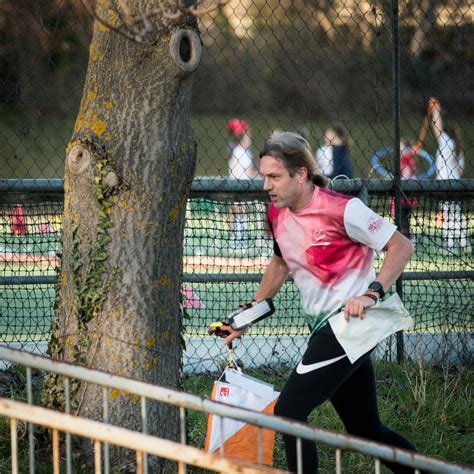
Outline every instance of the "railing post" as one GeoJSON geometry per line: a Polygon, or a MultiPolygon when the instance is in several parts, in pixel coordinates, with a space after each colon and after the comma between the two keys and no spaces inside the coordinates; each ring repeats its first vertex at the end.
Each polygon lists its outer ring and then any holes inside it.
{"type": "Polygon", "coordinates": [[[303,465],[302,446],[302,439],[299,437],[297,437],[296,442],[297,465],[297,474],[302,474],[303,472],[303,465]]]}
{"type": "Polygon", "coordinates": [[[53,429],[52,432],[53,454],[53,470],[54,474],[60,474],[60,462],[59,441],[59,433],[57,429],[53,429]]]}
{"type": "Polygon", "coordinates": [[[12,417],[10,421],[11,443],[11,458],[12,474],[18,474],[18,454],[17,431],[17,420],[12,417]]]}
{"type": "MultiPolygon", "coordinates": [[[[102,388],[103,408],[103,419],[104,423],[109,423],[109,413],[108,394],[108,390],[107,386],[102,388]]],[[[104,459],[104,473],[109,474],[110,470],[110,450],[109,443],[103,443],[104,459]]]]}
{"type": "MultiPolygon", "coordinates": [[[[147,401],[146,397],[141,396],[141,407],[142,427],[142,431],[144,434],[148,434],[148,424],[147,411],[147,407],[146,403],[147,401]]],[[[144,474],[148,474],[148,457],[147,453],[142,453],[143,459],[143,470],[144,474]]]]}
{"type": "MultiPolygon", "coordinates": [[[[35,474],[35,458],[34,453],[35,447],[34,432],[34,428],[32,423],[28,423],[29,457],[29,474],[35,474]]],[[[27,391],[27,401],[29,405],[33,405],[32,384],[32,374],[31,367],[26,367],[27,391]]]]}
{"type": "MultiPolygon", "coordinates": [[[[68,431],[66,434],[66,470],[67,474],[72,474],[72,465],[71,442],[71,435],[68,431]]],[[[69,415],[71,410],[70,403],[70,380],[68,376],[64,378],[65,404],[65,413],[69,415]]]]}

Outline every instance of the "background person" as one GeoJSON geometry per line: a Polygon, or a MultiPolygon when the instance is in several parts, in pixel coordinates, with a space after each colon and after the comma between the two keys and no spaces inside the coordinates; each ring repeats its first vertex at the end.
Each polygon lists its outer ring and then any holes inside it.
{"type": "Polygon", "coordinates": [[[229,161],[229,177],[235,179],[246,180],[255,178],[258,174],[258,172],[254,164],[254,159],[251,150],[250,150],[252,143],[249,124],[245,120],[237,119],[233,119],[228,122],[227,127],[230,133],[231,139],[229,145],[231,151],[231,155],[229,161]]]}
{"type": "Polygon", "coordinates": [[[329,179],[333,179],[339,176],[344,176],[351,179],[353,178],[353,169],[352,158],[350,152],[352,145],[352,140],[349,133],[342,123],[337,122],[330,125],[326,130],[324,134],[324,145],[319,148],[316,152],[316,161],[324,176],[329,179]]]}
{"type": "MultiPolygon", "coordinates": [[[[460,138],[459,133],[454,127],[445,127],[441,115],[441,107],[439,102],[436,98],[431,98],[428,103],[428,114],[430,119],[431,129],[438,145],[435,162],[436,168],[436,179],[442,180],[451,179],[461,179],[464,171],[465,161],[462,144],[460,138]]],[[[443,217],[443,233],[445,240],[445,244],[448,248],[459,247],[466,247],[468,243],[467,239],[466,222],[462,215],[460,203],[455,201],[444,201],[441,206],[443,217]]]]}
{"type": "MultiPolygon", "coordinates": [[[[382,424],[378,414],[374,374],[370,357],[372,348],[354,362],[350,362],[326,320],[344,304],[344,317],[348,322],[351,316],[363,319],[365,310],[376,302],[401,274],[413,251],[411,243],[391,224],[365,206],[360,200],[325,189],[325,179],[316,174],[314,160],[307,141],[297,134],[286,132],[266,142],[260,154],[260,173],[264,180],[264,188],[269,194],[271,202],[267,213],[274,238],[274,252],[254,299],[258,301],[275,296],[291,272],[299,291],[312,333],[306,352],[284,387],[275,408],[275,414],[306,422],[311,411],[325,401],[330,400],[349,433],[410,450],[415,449],[408,441],[382,424]],[[385,258],[376,280],[373,267],[375,251],[386,250],[385,258]]],[[[303,473],[318,472],[318,459],[315,443],[303,441],[303,473]]],[[[296,471],[296,440],[290,436],[284,436],[289,471],[296,471]]],[[[245,331],[234,331],[229,326],[230,335],[223,341],[227,344],[245,331]]],[[[414,471],[389,462],[389,467],[398,473],[414,471]]],[[[360,344],[367,338],[362,334],[360,344]]]]}
{"type": "MultiPolygon", "coordinates": [[[[227,125],[231,138],[229,146],[231,151],[231,155],[229,161],[229,178],[241,180],[250,180],[255,178],[258,174],[250,148],[252,144],[249,124],[244,120],[236,118],[229,121],[227,125]]],[[[232,231],[231,238],[231,247],[238,248],[244,247],[248,231],[248,203],[242,202],[233,202],[231,206],[230,218],[232,231]]]]}
{"type": "MultiPolygon", "coordinates": [[[[400,169],[401,179],[416,179],[416,171],[417,167],[416,152],[407,139],[402,137],[400,141],[400,169]]],[[[414,242],[414,238],[411,234],[410,225],[410,220],[413,208],[418,204],[416,198],[408,198],[402,195],[401,202],[401,219],[400,232],[414,242]]],[[[393,198],[391,198],[392,215],[395,215],[395,202],[393,198]]]]}

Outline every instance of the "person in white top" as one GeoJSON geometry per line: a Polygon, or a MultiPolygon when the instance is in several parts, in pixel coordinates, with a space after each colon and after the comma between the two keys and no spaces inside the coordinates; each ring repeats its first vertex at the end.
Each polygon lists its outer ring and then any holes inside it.
{"type": "MultiPolygon", "coordinates": [[[[344,317],[349,325],[354,318],[364,319],[366,308],[373,307],[400,275],[413,252],[412,244],[394,226],[363,204],[359,199],[337,193],[326,188],[326,180],[319,174],[308,142],[298,134],[286,132],[267,140],[260,154],[260,172],[271,201],[268,211],[268,219],[274,239],[274,253],[266,269],[253,301],[261,301],[275,296],[291,273],[298,288],[312,335],[302,359],[290,376],[281,393],[275,408],[275,414],[304,422],[313,410],[329,399],[349,433],[410,450],[415,449],[405,438],[384,426],[379,417],[376,398],[376,385],[370,357],[372,348],[352,362],[328,322],[333,313],[344,305],[344,317]],[[373,268],[375,251],[385,250],[385,257],[377,277],[373,268]]],[[[318,457],[315,443],[302,441],[302,470],[304,474],[318,472],[318,457]]],[[[295,437],[284,436],[288,468],[292,473],[297,470],[297,450],[295,437]]],[[[229,325],[221,328],[230,333],[223,341],[227,344],[244,333],[245,329],[233,330],[229,325]]],[[[386,463],[396,473],[413,473],[412,469],[393,463],[386,463]]],[[[365,339],[367,334],[360,334],[358,342],[365,339]]]]}
{"type": "MultiPolygon", "coordinates": [[[[465,160],[461,142],[459,135],[456,129],[444,126],[441,114],[441,107],[439,102],[436,98],[431,98],[428,103],[428,112],[430,119],[432,133],[437,141],[438,147],[436,154],[436,177],[438,180],[461,179],[464,171],[465,160]]],[[[462,213],[460,203],[456,201],[444,201],[441,206],[443,217],[443,234],[445,239],[445,243],[448,248],[467,246],[467,236],[466,223],[462,213]]]]}
{"type": "MultiPolygon", "coordinates": [[[[231,120],[226,124],[231,136],[230,146],[231,154],[229,161],[229,178],[240,180],[253,180],[258,174],[250,148],[252,143],[249,125],[245,120],[236,118],[231,120]]],[[[247,217],[248,207],[245,202],[232,203],[230,217],[232,230],[231,239],[231,247],[244,247],[248,231],[248,221],[247,217]]]]}
{"type": "Polygon", "coordinates": [[[249,125],[245,120],[237,119],[233,119],[228,122],[227,127],[231,135],[231,141],[229,145],[231,152],[229,163],[229,177],[234,179],[245,180],[249,180],[254,178],[257,176],[258,172],[254,164],[254,160],[250,148],[252,143],[249,125]]]}

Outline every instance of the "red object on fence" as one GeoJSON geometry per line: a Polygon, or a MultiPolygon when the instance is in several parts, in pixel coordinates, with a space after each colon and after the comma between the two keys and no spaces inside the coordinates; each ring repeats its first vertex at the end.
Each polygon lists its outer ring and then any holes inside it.
{"type": "Polygon", "coordinates": [[[23,209],[21,205],[16,205],[13,211],[13,216],[12,221],[11,230],[13,234],[24,235],[26,234],[26,226],[23,209]]]}

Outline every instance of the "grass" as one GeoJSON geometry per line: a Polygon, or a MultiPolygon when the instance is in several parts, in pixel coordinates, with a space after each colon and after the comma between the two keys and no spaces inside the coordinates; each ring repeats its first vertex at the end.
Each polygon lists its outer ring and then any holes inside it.
{"type": "MultiPolygon", "coordinates": [[[[474,464],[474,407],[472,403],[473,371],[467,368],[449,367],[427,367],[413,363],[407,363],[400,365],[376,362],[377,385],[380,415],[385,424],[404,435],[425,455],[439,456],[455,463],[474,464]]],[[[310,415],[310,423],[315,426],[332,430],[343,431],[343,427],[331,405],[327,402],[310,415]]],[[[194,412],[189,415],[188,424],[188,434],[191,444],[200,447],[204,446],[206,430],[206,415],[194,412]]],[[[345,452],[343,456],[343,472],[362,473],[373,472],[373,461],[366,457],[355,453],[345,452]]],[[[203,396],[210,394],[215,377],[208,375],[186,377],[184,386],[187,391],[203,396]]],[[[275,385],[275,389],[280,390],[289,374],[262,369],[247,372],[275,385]]],[[[319,446],[321,473],[334,472],[335,461],[334,450],[328,447],[319,446]]],[[[275,451],[275,467],[284,469],[286,466],[281,437],[277,435],[275,451]]]]}
{"type": "MultiPolygon", "coordinates": [[[[428,367],[414,363],[394,364],[375,362],[380,415],[385,424],[399,432],[413,443],[421,453],[432,456],[439,456],[453,462],[474,465],[474,406],[472,402],[474,375],[472,368],[452,367],[428,367]]],[[[203,449],[207,428],[207,414],[190,410],[187,417],[188,443],[203,449]]],[[[331,405],[327,402],[311,414],[310,423],[314,426],[343,432],[343,427],[331,405]]],[[[205,374],[197,376],[185,376],[184,381],[184,391],[206,397],[210,395],[216,375],[205,374]]],[[[343,452],[343,471],[353,474],[373,472],[373,460],[357,453],[343,452]]],[[[9,424],[5,418],[0,418],[0,472],[8,472],[10,468],[10,441],[9,424]]],[[[289,372],[266,368],[260,368],[247,373],[273,384],[276,390],[281,390],[289,372]]],[[[335,461],[334,448],[319,446],[321,473],[334,472],[335,461]]],[[[27,430],[25,424],[20,424],[19,432],[20,452],[20,472],[27,471],[27,430]]],[[[20,373],[16,384],[11,384],[10,392],[6,396],[25,401],[24,374],[20,373]]],[[[277,435],[274,456],[274,467],[285,469],[285,459],[281,436],[277,435]]],[[[35,403],[39,403],[40,383],[35,383],[34,388],[35,403]]],[[[37,465],[39,472],[51,472],[49,465],[37,465]]],[[[191,467],[188,472],[201,473],[206,471],[191,467]]],[[[50,456],[50,450],[41,457],[50,456]]],[[[39,431],[38,436],[45,436],[39,431]]]]}
{"type": "MultiPolygon", "coordinates": [[[[4,141],[0,143],[0,168],[3,172],[3,178],[54,178],[63,177],[65,152],[66,146],[72,135],[75,117],[65,117],[45,114],[32,117],[26,111],[23,115],[5,107],[1,112],[0,124],[4,141]]],[[[230,111],[229,115],[216,115],[212,114],[193,116],[191,120],[198,146],[196,175],[228,175],[228,136],[225,124],[233,115],[230,111]]],[[[355,177],[368,177],[371,171],[370,160],[376,150],[393,144],[393,124],[391,119],[369,120],[365,117],[359,117],[354,114],[343,119],[352,136],[354,143],[352,154],[354,163],[355,177]]],[[[305,119],[304,117],[286,114],[279,115],[260,111],[252,111],[244,117],[251,125],[251,130],[254,141],[252,153],[256,156],[273,129],[295,131],[303,125],[310,131],[309,143],[315,149],[321,144],[324,130],[329,124],[328,120],[305,119]]],[[[417,137],[423,117],[403,117],[401,125],[402,135],[413,139],[417,137]]],[[[466,157],[474,155],[474,142],[468,140],[474,130],[471,121],[464,119],[459,121],[459,127],[463,132],[466,157]]],[[[433,156],[437,147],[429,133],[425,143],[425,147],[433,156]]],[[[474,177],[474,163],[470,160],[466,160],[465,177],[474,177]]]]}

